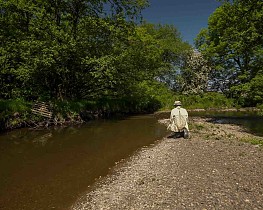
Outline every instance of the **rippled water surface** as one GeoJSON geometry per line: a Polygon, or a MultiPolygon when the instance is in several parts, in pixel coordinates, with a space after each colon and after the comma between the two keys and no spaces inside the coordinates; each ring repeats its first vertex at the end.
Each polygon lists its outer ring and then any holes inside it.
{"type": "Polygon", "coordinates": [[[157,123],[157,119],[150,115],[145,115],[119,120],[95,121],[79,127],[54,128],[49,130],[44,130],[40,131],[27,129],[21,129],[0,135],[0,210],[21,210],[19,209],[32,210],[67,209],[99,176],[107,175],[110,167],[114,166],[115,162],[128,157],[138,149],[144,146],[150,145],[167,134],[166,128],[157,123]]]}

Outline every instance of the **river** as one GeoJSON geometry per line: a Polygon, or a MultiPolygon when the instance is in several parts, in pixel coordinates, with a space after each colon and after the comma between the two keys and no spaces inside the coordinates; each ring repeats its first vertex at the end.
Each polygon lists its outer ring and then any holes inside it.
{"type": "MultiPolygon", "coordinates": [[[[114,166],[117,162],[128,157],[141,148],[152,144],[157,140],[167,135],[166,128],[162,125],[158,124],[157,119],[152,115],[145,115],[143,116],[135,116],[124,119],[102,120],[93,121],[81,126],[77,126],[61,127],[43,130],[21,129],[5,133],[0,135],[0,210],[43,210],[52,209],[61,210],[67,209],[82,195],[88,190],[89,186],[93,184],[99,176],[104,176],[110,173],[110,168],[114,166]]],[[[263,122],[262,118],[249,117],[239,118],[231,116],[226,117],[222,116],[217,116],[216,121],[220,123],[228,122],[241,124],[246,126],[253,132],[263,136],[263,122]]]]}
{"type": "Polygon", "coordinates": [[[102,120],[94,121],[78,127],[53,128],[48,130],[40,130],[20,129],[0,135],[0,210],[18,210],[22,209],[29,210],[66,209],[81,195],[85,192],[88,188],[98,177],[107,175],[116,162],[128,157],[140,148],[153,144],[157,140],[162,138],[167,133],[166,128],[158,123],[156,118],[150,115],[130,117],[126,119],[110,120],[102,120]]]}

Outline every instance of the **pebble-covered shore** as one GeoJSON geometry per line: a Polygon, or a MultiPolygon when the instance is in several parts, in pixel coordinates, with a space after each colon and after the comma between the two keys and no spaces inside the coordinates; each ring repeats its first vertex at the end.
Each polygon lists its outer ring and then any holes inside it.
{"type": "MultiPolygon", "coordinates": [[[[171,138],[165,138],[157,142],[153,146],[141,149],[128,160],[124,162],[119,163],[114,170],[113,175],[101,179],[92,190],[88,192],[71,207],[75,210],[94,209],[133,209],[137,210],[144,209],[225,209],[263,209],[263,152],[262,147],[239,141],[242,138],[254,138],[254,136],[245,132],[239,126],[216,124],[207,120],[197,118],[190,121],[191,127],[191,138],[186,140],[182,138],[175,139],[171,138]]],[[[160,122],[165,124],[165,120],[160,122]]]]}

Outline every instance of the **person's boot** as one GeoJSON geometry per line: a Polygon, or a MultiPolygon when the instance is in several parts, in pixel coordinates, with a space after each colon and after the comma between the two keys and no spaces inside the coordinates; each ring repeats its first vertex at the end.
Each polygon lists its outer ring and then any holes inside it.
{"type": "Polygon", "coordinates": [[[183,137],[186,139],[190,138],[189,137],[189,131],[185,128],[184,127],[183,133],[183,137]]]}

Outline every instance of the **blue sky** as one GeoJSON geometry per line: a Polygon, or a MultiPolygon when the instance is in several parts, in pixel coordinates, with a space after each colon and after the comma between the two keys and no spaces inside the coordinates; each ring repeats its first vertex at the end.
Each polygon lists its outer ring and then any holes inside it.
{"type": "Polygon", "coordinates": [[[218,1],[214,0],[149,0],[151,4],[149,8],[145,9],[142,14],[145,20],[152,23],[170,24],[174,25],[180,32],[182,36],[183,40],[193,44],[193,40],[202,28],[207,27],[208,18],[215,10],[220,4],[218,1]]]}

